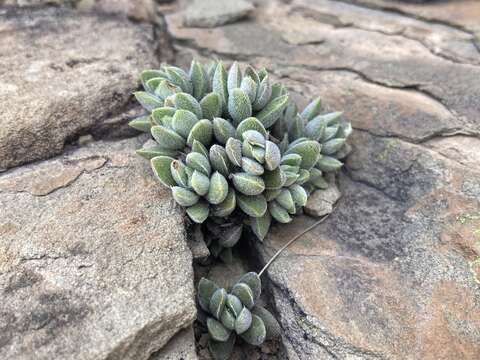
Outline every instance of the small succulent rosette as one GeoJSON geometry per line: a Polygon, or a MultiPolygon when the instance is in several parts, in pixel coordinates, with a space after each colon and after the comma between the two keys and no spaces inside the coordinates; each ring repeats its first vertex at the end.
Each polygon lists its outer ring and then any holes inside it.
{"type": "Polygon", "coordinates": [[[202,277],[198,285],[198,301],[200,306],[207,314],[206,324],[210,338],[208,346],[212,356],[216,359],[228,359],[232,352],[237,337],[250,344],[256,346],[260,345],[266,340],[278,337],[280,333],[280,326],[272,314],[265,308],[256,304],[261,294],[261,280],[257,273],[249,272],[241,277],[228,293],[224,288],[218,287],[215,283],[202,277]]]}
{"type": "MultiPolygon", "coordinates": [[[[136,129],[150,133],[157,145],[137,150],[140,155],[150,160],[154,173],[162,184],[171,188],[174,200],[186,209],[187,214],[194,223],[229,224],[248,224],[260,241],[266,236],[273,220],[282,223],[290,222],[293,216],[299,213],[313,190],[329,187],[324,174],[337,172],[343,164],[341,160],[351,151],[346,141],[352,130],[350,124],[340,121],[341,112],[322,113],[320,99],[315,99],[301,113],[290,99],[286,88],[278,83],[271,84],[267,70],[257,70],[248,65],[242,73],[238,63],[232,63],[228,73],[221,61],[205,66],[193,60],[188,73],[177,67],[164,65],[160,70],[146,70],[140,75],[145,90],[134,94],[148,114],[132,121],[130,125],[136,129]]],[[[228,259],[233,237],[226,242],[214,241],[216,248],[213,252],[228,259]]]]}

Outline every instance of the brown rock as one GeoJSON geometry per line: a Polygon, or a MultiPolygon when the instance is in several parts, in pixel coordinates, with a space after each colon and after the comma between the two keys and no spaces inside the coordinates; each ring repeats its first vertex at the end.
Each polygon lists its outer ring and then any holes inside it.
{"type": "Polygon", "coordinates": [[[196,314],[193,282],[192,257],[187,245],[183,223],[183,213],[174,203],[168,191],[160,186],[151,174],[148,163],[133,153],[143,143],[138,138],[115,142],[100,142],[69,152],[61,157],[12,170],[0,176],[0,204],[3,216],[0,221],[0,291],[2,298],[0,305],[0,359],[145,359],[166,344],[173,335],[193,322],[196,314]]]}
{"type": "MultiPolygon", "coordinates": [[[[135,25],[125,20],[76,13],[65,9],[8,9],[0,10],[0,47],[2,72],[0,76],[0,102],[7,105],[1,115],[0,142],[0,170],[59,154],[66,143],[78,135],[102,126],[110,118],[129,109],[132,91],[138,86],[138,75],[142,69],[156,65],[152,27],[145,25],[135,25]]],[[[114,121],[110,128],[119,125],[114,121]]]]}

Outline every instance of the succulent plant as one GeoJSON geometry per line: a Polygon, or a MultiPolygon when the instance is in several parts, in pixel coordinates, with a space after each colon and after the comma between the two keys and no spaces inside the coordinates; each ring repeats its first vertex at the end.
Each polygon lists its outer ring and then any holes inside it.
{"type": "Polygon", "coordinates": [[[273,220],[286,224],[305,204],[310,193],[318,188],[325,189],[328,185],[323,174],[337,171],[342,165],[341,159],[350,152],[346,140],[351,132],[351,124],[339,122],[341,112],[322,114],[320,100],[315,98],[300,114],[295,104],[289,101],[287,89],[279,83],[270,84],[269,76],[265,68],[258,71],[248,65],[243,72],[235,61],[227,72],[221,61],[204,66],[193,60],[189,72],[173,66],[163,66],[158,70],[145,70],[140,77],[145,90],[134,93],[137,99],[149,113],[130,122],[131,126],[141,131],[150,132],[158,145],[141,149],[137,152],[150,161],[155,174],[161,183],[171,188],[174,200],[186,209],[187,214],[193,222],[210,224],[214,240],[211,246],[215,255],[228,259],[231,255],[229,249],[239,240],[243,224],[247,223],[261,241],[266,235],[273,220]],[[234,224],[234,228],[228,230],[228,224],[234,224]]]}
{"type": "Polygon", "coordinates": [[[259,275],[253,271],[243,275],[233,286],[229,291],[219,287],[212,281],[205,278],[201,279],[198,285],[198,302],[203,311],[207,313],[206,325],[210,336],[208,347],[215,359],[228,359],[238,336],[248,343],[256,346],[260,345],[266,340],[280,336],[280,326],[272,314],[266,309],[256,303],[261,293],[261,281],[259,275]]]}

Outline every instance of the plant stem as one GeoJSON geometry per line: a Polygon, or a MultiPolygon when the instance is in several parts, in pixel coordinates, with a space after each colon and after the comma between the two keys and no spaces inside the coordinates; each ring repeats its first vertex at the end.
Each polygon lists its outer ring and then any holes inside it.
{"type": "Polygon", "coordinates": [[[324,216],[324,217],[317,221],[309,227],[297,235],[295,236],[277,251],[258,274],[259,278],[275,260],[285,249],[302,236],[313,229],[327,219],[331,213],[335,210],[336,206],[332,210],[332,212],[324,216]]]}

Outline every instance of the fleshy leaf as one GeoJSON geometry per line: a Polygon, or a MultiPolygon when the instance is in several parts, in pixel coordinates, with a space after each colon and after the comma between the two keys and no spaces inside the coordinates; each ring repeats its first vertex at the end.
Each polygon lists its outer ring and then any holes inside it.
{"type": "Polygon", "coordinates": [[[243,308],[237,317],[235,323],[235,331],[237,334],[241,334],[248,330],[250,327],[252,323],[252,314],[248,308],[247,307],[243,307],[243,308]]]}
{"type": "Polygon", "coordinates": [[[195,170],[197,170],[208,176],[209,176],[211,172],[211,168],[209,160],[203,155],[199,153],[195,152],[190,152],[186,157],[186,165],[191,168],[195,170]]]}
{"type": "Polygon", "coordinates": [[[197,99],[202,99],[207,90],[208,86],[208,81],[206,77],[203,69],[201,65],[197,61],[193,60],[191,64],[189,75],[193,86],[193,96],[197,99]]]}
{"type": "Polygon", "coordinates": [[[280,164],[281,159],[281,155],[280,150],[277,145],[272,142],[267,140],[265,144],[265,168],[270,171],[271,171],[277,168],[280,164]]]}
{"type": "Polygon", "coordinates": [[[235,88],[239,88],[242,80],[242,77],[238,62],[235,61],[230,67],[227,79],[227,87],[229,94],[232,94],[232,92],[235,88]]]}
{"type": "Polygon", "coordinates": [[[174,159],[170,157],[164,156],[159,156],[151,159],[151,166],[156,176],[162,184],[168,187],[177,185],[172,176],[170,171],[170,167],[171,163],[174,159]]]}
{"type": "Polygon", "coordinates": [[[217,319],[220,319],[221,315],[222,314],[225,307],[225,305],[227,294],[226,290],[222,288],[218,288],[212,295],[209,304],[209,310],[212,315],[217,319]]]}
{"type": "Polygon", "coordinates": [[[199,121],[196,115],[190,111],[186,110],[177,110],[174,115],[172,119],[172,124],[173,130],[183,137],[183,138],[187,138],[194,125],[199,121]]]}
{"type": "Polygon", "coordinates": [[[229,138],[227,142],[225,147],[227,155],[230,161],[236,166],[241,167],[242,163],[242,143],[240,140],[233,138],[229,138]]]}
{"type": "Polygon", "coordinates": [[[232,180],[235,187],[238,191],[245,195],[252,196],[261,194],[265,189],[265,184],[262,178],[257,176],[244,173],[237,173],[232,175],[232,180]]]}
{"type": "Polygon", "coordinates": [[[144,108],[148,111],[151,111],[156,108],[164,106],[163,105],[163,101],[157,97],[153,95],[146,92],[140,91],[134,93],[134,95],[137,100],[141,105],[144,108]]]}
{"type": "Polygon", "coordinates": [[[272,314],[268,310],[261,306],[256,305],[252,310],[252,314],[253,314],[261,318],[265,326],[266,332],[266,339],[268,340],[280,337],[281,332],[281,328],[278,322],[272,314]]]}
{"type": "Polygon", "coordinates": [[[336,138],[328,141],[322,144],[321,154],[332,155],[336,153],[336,152],[340,150],[345,143],[346,140],[343,138],[336,138]]]}
{"type": "Polygon", "coordinates": [[[290,191],[287,189],[282,189],[281,193],[278,195],[276,199],[277,203],[287,210],[290,214],[294,214],[295,212],[295,204],[292,196],[290,191]]]}
{"type": "Polygon", "coordinates": [[[134,119],[129,122],[128,125],[133,128],[140,131],[145,132],[150,132],[151,126],[152,128],[152,123],[150,119],[150,116],[142,116],[134,119]]]}
{"type": "Polygon", "coordinates": [[[224,309],[221,315],[220,320],[223,326],[229,330],[234,330],[235,328],[235,320],[236,320],[234,316],[229,309],[225,308],[224,309]]]}
{"type": "Polygon", "coordinates": [[[213,127],[211,121],[206,119],[202,119],[196,123],[190,132],[189,137],[188,135],[187,141],[188,145],[192,146],[194,139],[200,142],[204,145],[208,147],[211,143],[213,135],[213,127]]]}
{"type": "Polygon", "coordinates": [[[238,280],[238,283],[244,283],[248,285],[252,291],[254,298],[254,300],[256,300],[260,297],[262,285],[261,284],[261,280],[258,274],[254,272],[249,272],[245,274],[238,280]]]}
{"type": "Polygon", "coordinates": [[[321,99],[318,97],[315,99],[310,103],[306,106],[301,115],[306,121],[309,121],[319,114],[321,110],[321,99]]]}
{"type": "Polygon", "coordinates": [[[280,205],[274,200],[268,204],[268,209],[272,217],[276,220],[281,223],[288,223],[292,220],[286,209],[284,208],[280,205]]]}
{"type": "Polygon", "coordinates": [[[265,184],[265,188],[271,190],[278,189],[280,188],[285,184],[286,178],[285,176],[279,167],[272,171],[265,171],[263,178],[265,184]]]}
{"type": "Polygon", "coordinates": [[[289,189],[294,202],[296,205],[301,207],[305,206],[308,198],[308,194],[307,193],[303,187],[297,184],[293,184],[289,189]]]}
{"type": "Polygon", "coordinates": [[[207,326],[209,334],[213,340],[224,342],[228,340],[231,332],[227,329],[218,321],[213,318],[208,317],[207,322],[207,326]]]}
{"type": "Polygon", "coordinates": [[[198,285],[198,300],[199,304],[203,310],[208,311],[209,311],[209,306],[210,300],[214,292],[219,288],[214,282],[210,280],[205,278],[201,278],[198,285]]]}
{"type": "Polygon", "coordinates": [[[243,139],[242,136],[243,132],[250,130],[255,130],[262,134],[266,139],[267,135],[267,132],[265,128],[262,124],[258,119],[254,117],[251,117],[244,120],[240,123],[238,124],[236,132],[236,137],[239,139],[243,139]]]}
{"type": "Polygon", "coordinates": [[[186,209],[187,214],[194,222],[199,223],[203,223],[207,218],[209,214],[209,208],[207,204],[203,202],[198,202],[198,203],[186,209]]]}
{"type": "Polygon", "coordinates": [[[263,195],[252,196],[248,196],[240,194],[237,194],[237,202],[240,208],[248,215],[252,217],[260,217],[264,215],[267,209],[267,203],[263,195]]]}
{"type": "Polygon", "coordinates": [[[229,188],[229,190],[227,196],[223,202],[213,207],[213,215],[219,217],[224,217],[228,216],[235,210],[236,206],[236,197],[235,192],[233,188],[229,188]]]}
{"type": "Polygon", "coordinates": [[[322,171],[327,172],[333,172],[338,170],[342,167],[343,163],[340,161],[332,157],[328,156],[322,156],[318,161],[316,165],[316,167],[322,171]]]}
{"type": "Polygon", "coordinates": [[[238,283],[233,286],[233,287],[230,294],[234,295],[239,298],[243,305],[250,309],[254,306],[254,297],[253,293],[251,289],[247,284],[243,283],[238,283]]]}
{"type": "Polygon", "coordinates": [[[233,313],[235,317],[237,317],[243,308],[242,302],[241,302],[239,298],[234,295],[228,293],[226,303],[226,307],[233,313]]]}
{"type": "Polygon", "coordinates": [[[288,95],[284,95],[274,99],[265,106],[256,116],[256,117],[263,125],[266,129],[273,125],[276,122],[287,105],[288,101],[288,95]]]}
{"type": "Polygon", "coordinates": [[[171,174],[175,181],[178,185],[184,187],[188,187],[188,176],[186,170],[186,166],[180,161],[182,160],[175,160],[171,162],[171,169],[170,167],[171,174]]]}
{"type": "Polygon", "coordinates": [[[264,169],[262,165],[256,161],[246,157],[242,157],[242,169],[247,173],[251,175],[261,176],[264,172],[264,169]]]}
{"type": "Polygon", "coordinates": [[[216,139],[219,144],[225,145],[228,139],[232,137],[235,137],[235,133],[236,131],[232,124],[228,121],[224,119],[217,117],[213,119],[213,131],[216,139]]]}
{"type": "Polygon", "coordinates": [[[229,227],[226,231],[222,233],[219,239],[219,244],[224,247],[233,247],[240,240],[243,228],[243,226],[241,225],[237,225],[235,226],[229,227]]]}
{"type": "Polygon", "coordinates": [[[200,101],[200,105],[202,109],[203,117],[206,119],[212,120],[216,117],[219,117],[222,113],[222,101],[220,96],[216,93],[209,93],[200,101]]]}
{"type": "Polygon", "coordinates": [[[160,125],[156,125],[151,128],[151,133],[153,137],[158,143],[162,147],[167,149],[176,150],[182,150],[185,146],[185,139],[172,130],[160,125]]]}
{"type": "Polygon", "coordinates": [[[156,125],[163,125],[162,119],[166,116],[174,117],[172,116],[176,113],[176,109],[172,107],[159,107],[161,108],[157,108],[152,111],[152,118],[156,125]]]}
{"type": "Polygon", "coordinates": [[[244,91],[239,88],[236,88],[232,90],[230,95],[228,99],[228,111],[232,119],[235,124],[239,124],[243,120],[251,116],[252,114],[252,106],[250,100],[248,96],[244,91]]]}
{"type": "Polygon", "coordinates": [[[264,324],[260,317],[256,315],[252,315],[252,323],[249,329],[241,335],[242,339],[248,343],[255,346],[261,345],[265,341],[266,335],[266,329],[264,324]]]}
{"type": "Polygon", "coordinates": [[[250,218],[250,222],[251,228],[254,233],[260,241],[263,241],[270,228],[271,222],[271,216],[270,214],[267,210],[264,215],[261,217],[254,218],[250,218]]]}
{"type": "Polygon", "coordinates": [[[200,142],[197,140],[193,140],[192,148],[192,152],[200,153],[201,154],[207,158],[209,157],[209,153],[205,146],[200,142]]]}
{"type": "Polygon", "coordinates": [[[226,360],[230,359],[234,346],[236,338],[236,334],[232,332],[227,340],[228,341],[221,341],[221,342],[210,339],[208,343],[208,348],[210,352],[215,360],[226,360]]]}
{"type": "Polygon", "coordinates": [[[174,199],[178,204],[182,206],[187,207],[191,206],[197,203],[199,199],[199,196],[193,192],[189,190],[179,186],[174,186],[172,189],[172,194],[174,199]]]}
{"type": "Polygon", "coordinates": [[[222,174],[223,176],[228,177],[230,174],[231,163],[230,162],[226,150],[222,146],[215,144],[210,149],[209,157],[212,168],[222,174]]]}
{"type": "Polygon", "coordinates": [[[217,65],[213,77],[212,83],[212,87],[213,91],[219,95],[221,100],[223,112],[226,111],[228,95],[227,80],[227,74],[224,65],[220,60],[217,65]]]}
{"type": "Polygon", "coordinates": [[[210,186],[210,179],[203,173],[199,171],[195,170],[194,171],[192,175],[189,180],[189,185],[198,195],[203,196],[207,194],[209,190],[210,186]]]}
{"type": "Polygon", "coordinates": [[[186,93],[176,93],[173,99],[176,108],[179,109],[187,110],[195,114],[198,119],[201,119],[203,116],[201,107],[197,100],[191,95],[186,93]]]}
{"type": "Polygon", "coordinates": [[[227,196],[229,188],[227,181],[223,175],[218,172],[215,172],[210,179],[210,185],[208,190],[207,197],[208,202],[215,205],[219,204],[223,202],[227,196]]]}
{"type": "Polygon", "coordinates": [[[305,169],[309,169],[313,167],[318,160],[320,156],[320,151],[321,147],[319,143],[316,141],[311,140],[307,140],[290,147],[287,151],[286,154],[296,153],[302,157],[301,168],[305,169]]]}

